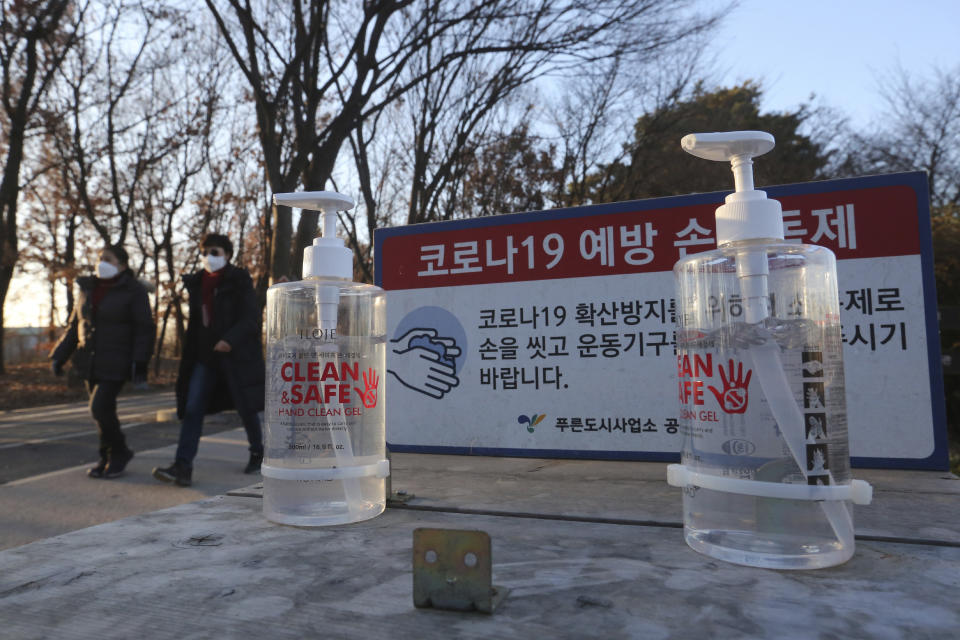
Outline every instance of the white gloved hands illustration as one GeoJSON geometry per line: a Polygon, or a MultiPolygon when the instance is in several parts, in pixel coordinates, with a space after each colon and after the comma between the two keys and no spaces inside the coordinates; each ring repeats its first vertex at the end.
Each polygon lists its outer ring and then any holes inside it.
{"type": "Polygon", "coordinates": [[[822,396],[816,389],[811,387],[806,389],[805,394],[805,408],[816,409],[824,408],[822,396]]]}
{"type": "Polygon", "coordinates": [[[453,388],[459,385],[459,380],[456,374],[455,361],[461,352],[454,339],[439,336],[437,330],[430,328],[416,328],[408,331],[400,338],[390,341],[390,347],[393,353],[391,366],[388,370],[399,382],[408,388],[439,400],[453,388]]]}
{"type": "Polygon", "coordinates": [[[817,360],[810,360],[803,363],[802,368],[805,375],[813,377],[820,376],[823,374],[823,366],[821,362],[817,360]]]}
{"type": "Polygon", "coordinates": [[[406,332],[402,337],[391,341],[391,347],[395,353],[402,353],[416,347],[430,348],[426,345],[439,346],[443,348],[442,358],[453,362],[461,353],[461,349],[456,345],[456,341],[452,338],[439,337],[436,329],[430,328],[414,328],[406,332]]]}

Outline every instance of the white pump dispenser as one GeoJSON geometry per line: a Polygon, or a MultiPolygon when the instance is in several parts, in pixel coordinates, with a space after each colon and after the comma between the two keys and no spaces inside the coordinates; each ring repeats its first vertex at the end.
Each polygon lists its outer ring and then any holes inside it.
{"type": "Polygon", "coordinates": [[[677,289],[677,344],[683,464],[668,466],[668,483],[684,488],[684,527],[687,544],[699,552],[735,563],[779,569],[810,569],[843,563],[854,554],[852,503],[869,504],[872,490],[867,483],[850,479],[839,308],[834,254],[826,248],[784,242],[781,204],[753,186],[752,159],[773,149],[774,137],[756,130],[685,135],[681,148],[702,159],[731,162],[736,189],[715,212],[718,249],[681,258],[674,267],[677,289]]]}
{"type": "Polygon", "coordinates": [[[681,139],[681,147],[692,155],[709,160],[730,162],[735,182],[735,192],[727,196],[724,204],[716,210],[716,234],[718,246],[741,240],[766,238],[784,240],[782,209],[778,200],[767,199],[765,191],[755,190],[752,170],[753,158],[764,154],[773,149],[775,144],[773,136],[768,133],[759,131],[737,131],[733,132],[688,134],[681,139]]]}
{"type": "MultiPolygon", "coordinates": [[[[769,152],[776,145],[773,136],[763,131],[735,131],[731,132],[688,134],[681,139],[681,148],[695,156],[712,161],[730,161],[736,190],[725,198],[725,204],[716,209],[716,234],[718,247],[735,242],[754,240],[784,241],[782,208],[779,201],[767,198],[765,191],[755,190],[752,170],[753,158],[769,152]]],[[[738,254],[737,269],[746,308],[747,322],[759,322],[768,315],[768,292],[767,283],[768,268],[765,252],[745,250],[738,254]]]]}
{"type": "Polygon", "coordinates": [[[385,509],[385,480],[390,468],[386,458],[383,383],[385,372],[385,296],[381,288],[352,281],[353,254],[336,235],[337,212],[354,207],[353,198],[334,192],[275,193],[275,204],[321,211],[323,234],[304,250],[303,281],[278,283],[269,288],[267,299],[267,347],[266,448],[262,471],[264,478],[264,513],[268,519],[285,524],[316,526],[356,522],[376,516],[385,509]]]}
{"type": "Polygon", "coordinates": [[[352,280],[353,272],[353,254],[336,235],[337,212],[354,208],[354,202],[351,197],[337,192],[315,191],[316,192],[280,193],[274,195],[274,200],[277,205],[320,211],[322,220],[322,237],[315,238],[311,247],[304,248],[303,263],[303,277],[338,278],[352,280]]]}

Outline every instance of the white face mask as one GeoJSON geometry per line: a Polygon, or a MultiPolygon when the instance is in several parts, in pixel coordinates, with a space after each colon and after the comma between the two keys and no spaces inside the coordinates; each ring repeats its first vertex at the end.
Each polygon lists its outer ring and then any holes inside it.
{"type": "Polygon", "coordinates": [[[219,270],[225,266],[227,261],[225,257],[221,256],[208,255],[202,257],[205,270],[211,273],[219,270]]]}
{"type": "Polygon", "coordinates": [[[114,277],[119,273],[119,269],[114,265],[108,262],[102,261],[97,265],[96,273],[98,277],[102,279],[109,279],[114,277]]]}

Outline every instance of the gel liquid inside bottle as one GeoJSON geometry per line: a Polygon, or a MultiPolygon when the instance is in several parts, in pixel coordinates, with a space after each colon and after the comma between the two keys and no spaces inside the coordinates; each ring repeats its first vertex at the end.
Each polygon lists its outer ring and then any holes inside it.
{"type": "Polygon", "coordinates": [[[781,204],[753,188],[752,159],[774,148],[773,137],[761,131],[690,134],[680,142],[685,151],[704,159],[731,162],[737,188],[716,211],[718,249],[685,257],[674,265],[678,310],[677,342],[682,464],[668,467],[668,482],[683,487],[684,532],[687,543],[695,550],[715,558],[744,565],[782,569],[811,569],[844,563],[854,552],[852,502],[869,503],[871,487],[862,481],[852,481],[849,463],[841,334],[835,255],[824,247],[784,242],[781,204]]]}
{"type": "Polygon", "coordinates": [[[361,521],[381,514],[385,507],[385,479],[390,469],[385,454],[385,296],[381,288],[352,281],[353,256],[335,234],[337,211],[352,208],[352,198],[333,192],[274,194],[275,204],[323,211],[323,232],[304,253],[304,281],[275,284],[267,290],[266,369],[264,488],[264,515],[277,523],[307,526],[330,525],[361,521]]]}

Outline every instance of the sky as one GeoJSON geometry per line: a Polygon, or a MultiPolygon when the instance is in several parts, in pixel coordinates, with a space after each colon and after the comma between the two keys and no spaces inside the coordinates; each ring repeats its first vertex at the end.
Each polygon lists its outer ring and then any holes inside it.
{"type": "MultiPolygon", "coordinates": [[[[935,64],[944,69],[960,68],[960,0],[742,0],[725,20],[713,42],[719,68],[726,85],[749,79],[760,80],[765,91],[764,106],[767,110],[778,111],[795,108],[814,94],[824,103],[843,112],[857,129],[868,127],[880,117],[882,104],[877,89],[879,80],[899,64],[913,76],[930,77],[935,64]]],[[[723,6],[718,0],[705,6],[723,6]]]]}
{"type": "MultiPolygon", "coordinates": [[[[728,86],[747,80],[759,80],[764,90],[764,111],[792,110],[815,94],[818,103],[836,109],[848,117],[853,128],[863,131],[881,118],[882,108],[877,82],[899,64],[918,80],[932,75],[932,68],[960,69],[960,0],[741,0],[716,33],[712,43],[720,82],[728,86]]],[[[45,325],[47,302],[44,295],[36,295],[37,277],[17,277],[12,284],[5,310],[6,327],[45,325]]],[[[703,0],[706,8],[727,5],[726,0],[703,0]]]]}

